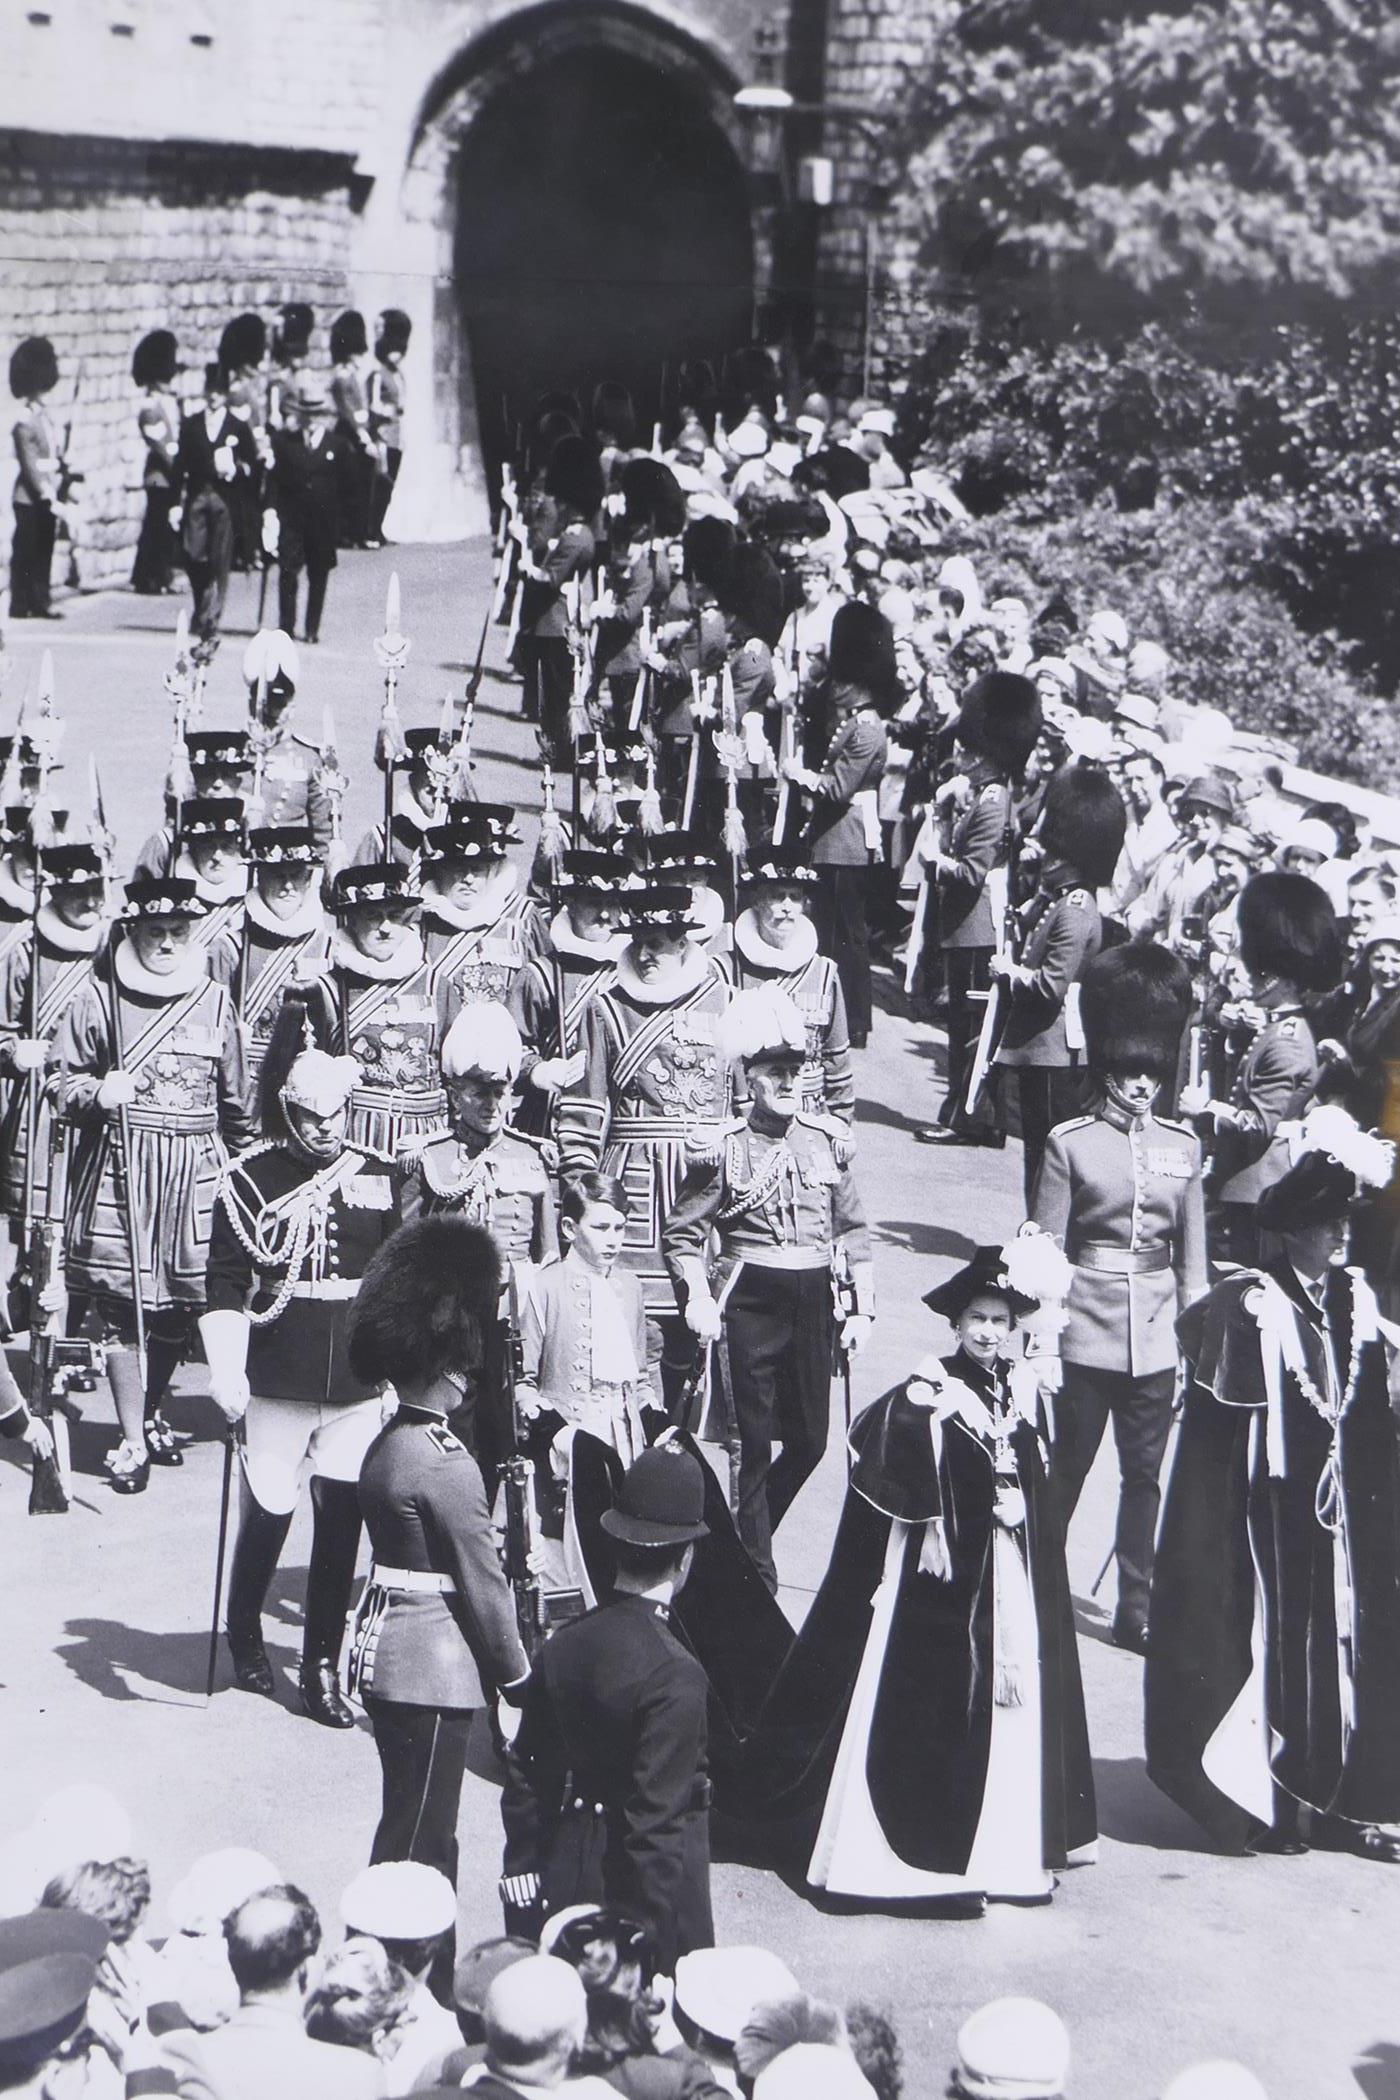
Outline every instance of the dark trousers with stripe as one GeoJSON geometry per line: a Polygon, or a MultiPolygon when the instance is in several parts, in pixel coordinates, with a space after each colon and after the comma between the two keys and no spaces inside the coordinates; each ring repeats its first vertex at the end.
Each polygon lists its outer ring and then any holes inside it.
{"type": "MultiPolygon", "coordinates": [[[[370,1694],[364,1698],[381,1764],[382,1786],[381,1815],[371,1851],[371,1865],[388,1860],[412,1860],[438,1868],[456,1887],[458,1870],[457,1824],[473,1710],[437,1708],[383,1700],[370,1694]]],[[[433,1993],[450,2005],[455,1954],[454,1935],[448,1934],[428,1978],[433,1993]]]]}
{"type": "Polygon", "coordinates": [[[835,960],[845,1000],[851,1041],[857,1048],[865,1043],[872,1023],[872,996],[868,922],[868,909],[874,873],[870,862],[858,865],[817,864],[819,884],[812,903],[821,949],[835,960]]]}
{"type": "Polygon", "coordinates": [[[978,1113],[969,1118],[964,1111],[964,1095],[986,1011],[986,995],[991,984],[990,967],[993,949],[978,947],[948,947],[942,952],[948,1000],[947,1087],[938,1119],[941,1124],[968,1136],[990,1136],[998,1129],[993,1090],[985,1087],[978,1113]]]}
{"type": "Polygon", "coordinates": [[[1063,1388],[1056,1400],[1051,1475],[1066,1530],[1110,1419],[1117,1448],[1121,1484],[1115,1543],[1118,1580],[1118,1611],[1122,1618],[1143,1623],[1147,1618],[1160,1496],[1159,1475],[1169,1433],[1175,1374],[1170,1370],[1138,1378],[1121,1371],[1066,1362],[1063,1367],[1063,1388]]]}
{"type": "Polygon", "coordinates": [[[744,1265],[725,1302],[721,1375],[728,1377],[740,1446],[738,1530],[770,1589],[777,1586],[771,1536],[823,1456],[829,1430],[833,1315],[829,1269],[783,1270],[744,1265]],[[775,1439],[782,1445],[777,1459],[772,1454],[775,1439]]]}

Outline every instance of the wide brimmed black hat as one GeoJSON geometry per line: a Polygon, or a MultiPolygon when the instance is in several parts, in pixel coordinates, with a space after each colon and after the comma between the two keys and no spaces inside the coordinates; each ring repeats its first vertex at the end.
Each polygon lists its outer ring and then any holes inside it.
{"type": "Polygon", "coordinates": [[[32,398],[51,391],[58,381],[58,365],[52,342],[45,337],[33,336],[22,340],[10,356],[9,381],[12,394],[19,399],[32,398]]]}
{"type": "Polygon", "coordinates": [[[1314,994],[1325,992],[1340,982],[1344,966],[1344,945],[1334,908],[1323,889],[1309,877],[1288,871],[1270,870],[1251,877],[1238,896],[1237,913],[1240,955],[1247,969],[1260,978],[1276,977],[1314,994]]]}
{"type": "Polygon", "coordinates": [[[1022,1319],[1037,1307],[1035,1300],[1012,1289],[1006,1277],[1004,1248],[999,1245],[978,1245],[965,1266],[923,1296],[923,1303],[952,1324],[956,1323],[973,1299],[980,1295],[998,1295],[1007,1301],[1014,1320],[1022,1319]]]}
{"type": "Polygon", "coordinates": [[[444,824],[431,826],[423,833],[421,850],[423,870],[461,867],[505,858],[509,838],[489,823],[471,823],[464,814],[444,824]]]}
{"type": "Polygon", "coordinates": [[[332,363],[339,364],[365,354],[368,349],[367,331],[363,313],[352,309],[343,312],[332,322],[329,338],[330,352],[332,363]]]}
{"type": "Polygon", "coordinates": [[[169,384],[174,378],[178,367],[178,342],[172,331],[159,329],[147,334],[139,341],[133,353],[131,370],[134,383],[143,388],[150,388],[169,384]]]}
{"type": "Polygon", "coordinates": [[[1075,760],[1059,768],[1048,784],[1039,834],[1047,855],[1067,861],[1089,887],[1097,889],[1111,882],[1126,834],[1127,814],[1121,795],[1106,771],[1092,762],[1075,760]]]}
{"type": "Polygon", "coordinates": [[[1151,940],[1131,940],[1102,951],[1086,967],[1080,984],[1080,1011],[1089,1063],[1096,1071],[1147,1072],[1166,1082],[1177,1070],[1182,1035],[1192,1004],[1191,972],[1181,959],[1151,940]]]}
{"type": "Polygon", "coordinates": [[[669,1447],[654,1447],[642,1453],[625,1472],[614,1506],[599,1519],[604,1530],[614,1539],[644,1547],[679,1546],[709,1535],[703,1516],[705,1490],[702,1463],[689,1452],[669,1447]]]}
{"type": "Polygon", "coordinates": [[[699,925],[691,890],[672,886],[652,886],[622,895],[628,927],[634,932],[649,930],[660,931],[687,932],[699,925]]]}
{"type": "Polygon", "coordinates": [[[376,356],[381,359],[396,352],[401,355],[406,352],[411,338],[412,324],[410,317],[403,310],[390,308],[383,311],[379,316],[378,333],[375,346],[376,356]]]}
{"type": "Polygon", "coordinates": [[[430,751],[445,751],[451,748],[451,733],[444,734],[440,725],[416,725],[402,729],[402,748],[413,756],[430,751]]]}
{"type": "Polygon", "coordinates": [[[269,868],[288,865],[315,865],[320,858],[314,834],[308,826],[258,826],[249,831],[247,842],[248,859],[255,865],[269,868]]]}
{"type": "Polygon", "coordinates": [[[247,732],[234,730],[187,731],[184,740],[187,762],[191,769],[227,772],[251,771],[255,762],[247,732]]]}
{"type": "Polygon", "coordinates": [[[1039,692],[1030,680],[1018,674],[999,670],[986,673],[965,690],[955,726],[956,737],[963,746],[1017,777],[1021,774],[1041,733],[1042,705],[1039,692]]]}
{"type": "Polygon", "coordinates": [[[180,805],[179,824],[181,835],[186,840],[200,838],[243,839],[245,824],[245,809],[241,799],[220,797],[197,797],[185,801],[180,805]]]}
{"type": "MultiPolygon", "coordinates": [[[[625,733],[604,735],[602,741],[604,765],[602,769],[605,773],[621,770],[633,770],[646,764],[650,749],[644,735],[625,733]]],[[[597,737],[584,744],[577,754],[577,769],[581,777],[591,778],[599,772],[597,737]]]]}
{"type": "Polygon", "coordinates": [[[47,846],[40,849],[39,862],[44,881],[50,888],[58,890],[85,888],[105,881],[108,873],[104,859],[96,846],[87,840],[47,846]]]}
{"type": "Polygon", "coordinates": [[[410,868],[398,862],[381,861],[353,865],[340,870],[334,879],[329,900],[332,911],[338,914],[363,906],[386,904],[407,910],[417,906],[419,899],[410,868]]]}
{"type": "Polygon", "coordinates": [[[635,833],[627,842],[642,872],[658,871],[664,880],[692,870],[701,879],[708,879],[717,871],[718,863],[708,843],[693,829],[676,827],[653,833],[635,833]]]}
{"type": "Polygon", "coordinates": [[[233,317],[226,325],[220,337],[219,354],[221,362],[230,371],[260,365],[266,355],[268,338],[267,326],[262,314],[249,309],[233,317]]]}
{"type": "Polygon", "coordinates": [[[119,916],[125,922],[134,923],[160,918],[194,920],[207,916],[208,907],[199,896],[196,885],[192,880],[172,877],[135,877],[125,885],[124,900],[119,916]]]}
{"type": "Polygon", "coordinates": [[[811,859],[809,849],[799,845],[770,845],[765,848],[752,850],[741,878],[741,887],[748,891],[779,885],[815,888],[820,880],[811,859]]]}
{"type": "Polygon", "coordinates": [[[1323,1151],[1307,1151],[1255,1201],[1254,1219],[1262,1230],[1283,1236],[1345,1219],[1359,1191],[1356,1178],[1346,1167],[1323,1151]]]}

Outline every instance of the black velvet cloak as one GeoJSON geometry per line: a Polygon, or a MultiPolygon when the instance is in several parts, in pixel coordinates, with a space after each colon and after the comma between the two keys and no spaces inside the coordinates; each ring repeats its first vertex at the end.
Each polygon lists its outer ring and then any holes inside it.
{"type": "MultiPolygon", "coordinates": [[[[1363,1823],[1400,1820],[1400,1461],[1387,1388],[1385,1344],[1378,1338],[1363,1343],[1355,1392],[1335,1432],[1285,1367],[1282,1377],[1283,1477],[1271,1472],[1265,1438],[1251,1439],[1251,1425],[1266,1414],[1264,1355],[1249,1301],[1261,1278],[1249,1270],[1227,1278],[1182,1315],[1177,1330],[1191,1371],[1175,1460],[1166,1495],[1151,1598],[1151,1639],[1145,1676],[1148,1775],[1225,1849],[1240,1850],[1252,1829],[1252,1818],[1205,1776],[1202,1754],[1250,1676],[1256,1559],[1264,1598],[1267,1719],[1279,1739],[1271,1761],[1275,1783],[1310,1807],[1363,1823]],[[1344,1627],[1355,1699],[1354,1724],[1344,1720],[1331,1540],[1318,1516],[1336,1493],[1353,1597],[1352,1628],[1344,1627]]],[[[1281,1261],[1268,1270],[1295,1308],[1310,1382],[1325,1393],[1325,1327],[1289,1264],[1281,1261]]],[[[1324,1293],[1339,1392],[1345,1390],[1352,1357],[1352,1272],[1332,1269],[1324,1293]]]]}
{"type": "MultiPolygon", "coordinates": [[[[991,1450],[955,1417],[945,1417],[941,1465],[934,1466],[929,1410],[915,1406],[902,1384],[864,1410],[852,1428],[853,1473],[827,1574],[747,1745],[742,1801],[722,1803],[756,1820],[813,1825],[820,1817],[870,1628],[893,1519],[917,1525],[942,1514],[954,1572],[948,1582],[917,1572],[922,1528],[910,1530],[866,1758],[870,1798],[886,1838],[896,1855],[924,1871],[957,1874],[966,1871],[983,1802],[993,1707],[993,1505],[997,1486],[991,1450]]],[[[1010,1436],[1016,1477],[1025,1501],[1027,1553],[1039,1629],[1045,1865],[1054,1868],[1096,1837],[1094,1789],[1063,1540],[1034,1426],[1023,1421],[1010,1436]]],[[[987,1399],[994,1379],[960,1352],[944,1360],[948,1372],[987,1399]]]]}

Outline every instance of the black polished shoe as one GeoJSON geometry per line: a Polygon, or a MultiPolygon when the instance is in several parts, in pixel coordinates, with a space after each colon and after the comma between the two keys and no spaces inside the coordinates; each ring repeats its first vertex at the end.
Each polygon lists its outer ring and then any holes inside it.
{"type": "Polygon", "coordinates": [[[915,1141],[929,1146],[945,1148],[977,1148],[1002,1149],[1006,1141],[1002,1133],[967,1133],[948,1125],[936,1124],[919,1128],[914,1131],[915,1141]]]}
{"type": "Polygon", "coordinates": [[[1262,1826],[1248,1837],[1245,1850],[1249,1853],[1289,1858],[1304,1856],[1311,1849],[1293,1826],[1278,1831],[1262,1826]]]}
{"type": "Polygon", "coordinates": [[[277,1702],[275,1678],[260,1632],[226,1627],[226,1637],[233,1665],[235,1685],[239,1690],[277,1702]]]}
{"type": "Polygon", "coordinates": [[[355,1727],[355,1714],[342,1696],[339,1687],[336,1665],[324,1659],[303,1661],[299,1682],[299,1691],[304,1710],[309,1718],[326,1727],[343,1730],[355,1727]]]}
{"type": "Polygon", "coordinates": [[[1149,1645],[1149,1633],[1146,1621],[1126,1616],[1119,1616],[1114,1619],[1111,1638],[1115,1646],[1143,1657],[1147,1654],[1149,1645]]]}
{"type": "Polygon", "coordinates": [[[151,1464],[161,1467],[176,1468],[183,1466],[183,1453],[168,1422],[158,1410],[144,1423],[147,1452],[151,1464]]]}

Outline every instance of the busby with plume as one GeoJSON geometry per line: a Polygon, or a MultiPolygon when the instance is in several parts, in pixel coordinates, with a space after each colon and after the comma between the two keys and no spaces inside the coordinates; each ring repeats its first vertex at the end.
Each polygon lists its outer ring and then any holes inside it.
{"type": "Polygon", "coordinates": [[[260,366],[267,353],[267,328],[263,317],[254,310],[240,313],[227,323],[220,337],[219,352],[220,361],[229,372],[260,366]]]}
{"type": "Polygon", "coordinates": [[[997,670],[985,674],[966,689],[954,729],[958,741],[968,750],[990,761],[1015,778],[1020,776],[1039,737],[1043,720],[1040,694],[1029,679],[1016,673],[997,670]]]}
{"type": "Polygon", "coordinates": [[[1240,956],[1248,970],[1258,979],[1278,978],[1312,994],[1322,994],[1339,982],[1344,964],[1343,942],[1334,910],[1324,890],[1307,876],[1286,871],[1268,871],[1253,877],[1240,893],[1237,906],[1240,956]]]}
{"type": "Polygon", "coordinates": [[[1089,1064],[1099,1076],[1109,1072],[1148,1072],[1165,1083],[1176,1073],[1182,1034],[1192,1006],[1192,988],[1188,965],[1165,948],[1150,940],[1131,940],[1102,951],[1087,965],[1080,983],[1080,1009],[1089,1064]]]}
{"type": "Polygon", "coordinates": [[[168,386],[174,379],[178,366],[178,346],[176,337],[170,330],[159,329],[148,333],[138,343],[133,354],[131,371],[134,383],[141,388],[168,386]]]}
{"type": "Polygon", "coordinates": [[[1120,793],[1106,771],[1093,762],[1075,760],[1061,767],[1048,784],[1039,835],[1047,856],[1067,862],[1089,888],[1098,888],[1111,882],[1126,835],[1127,813],[1120,793]]]}

